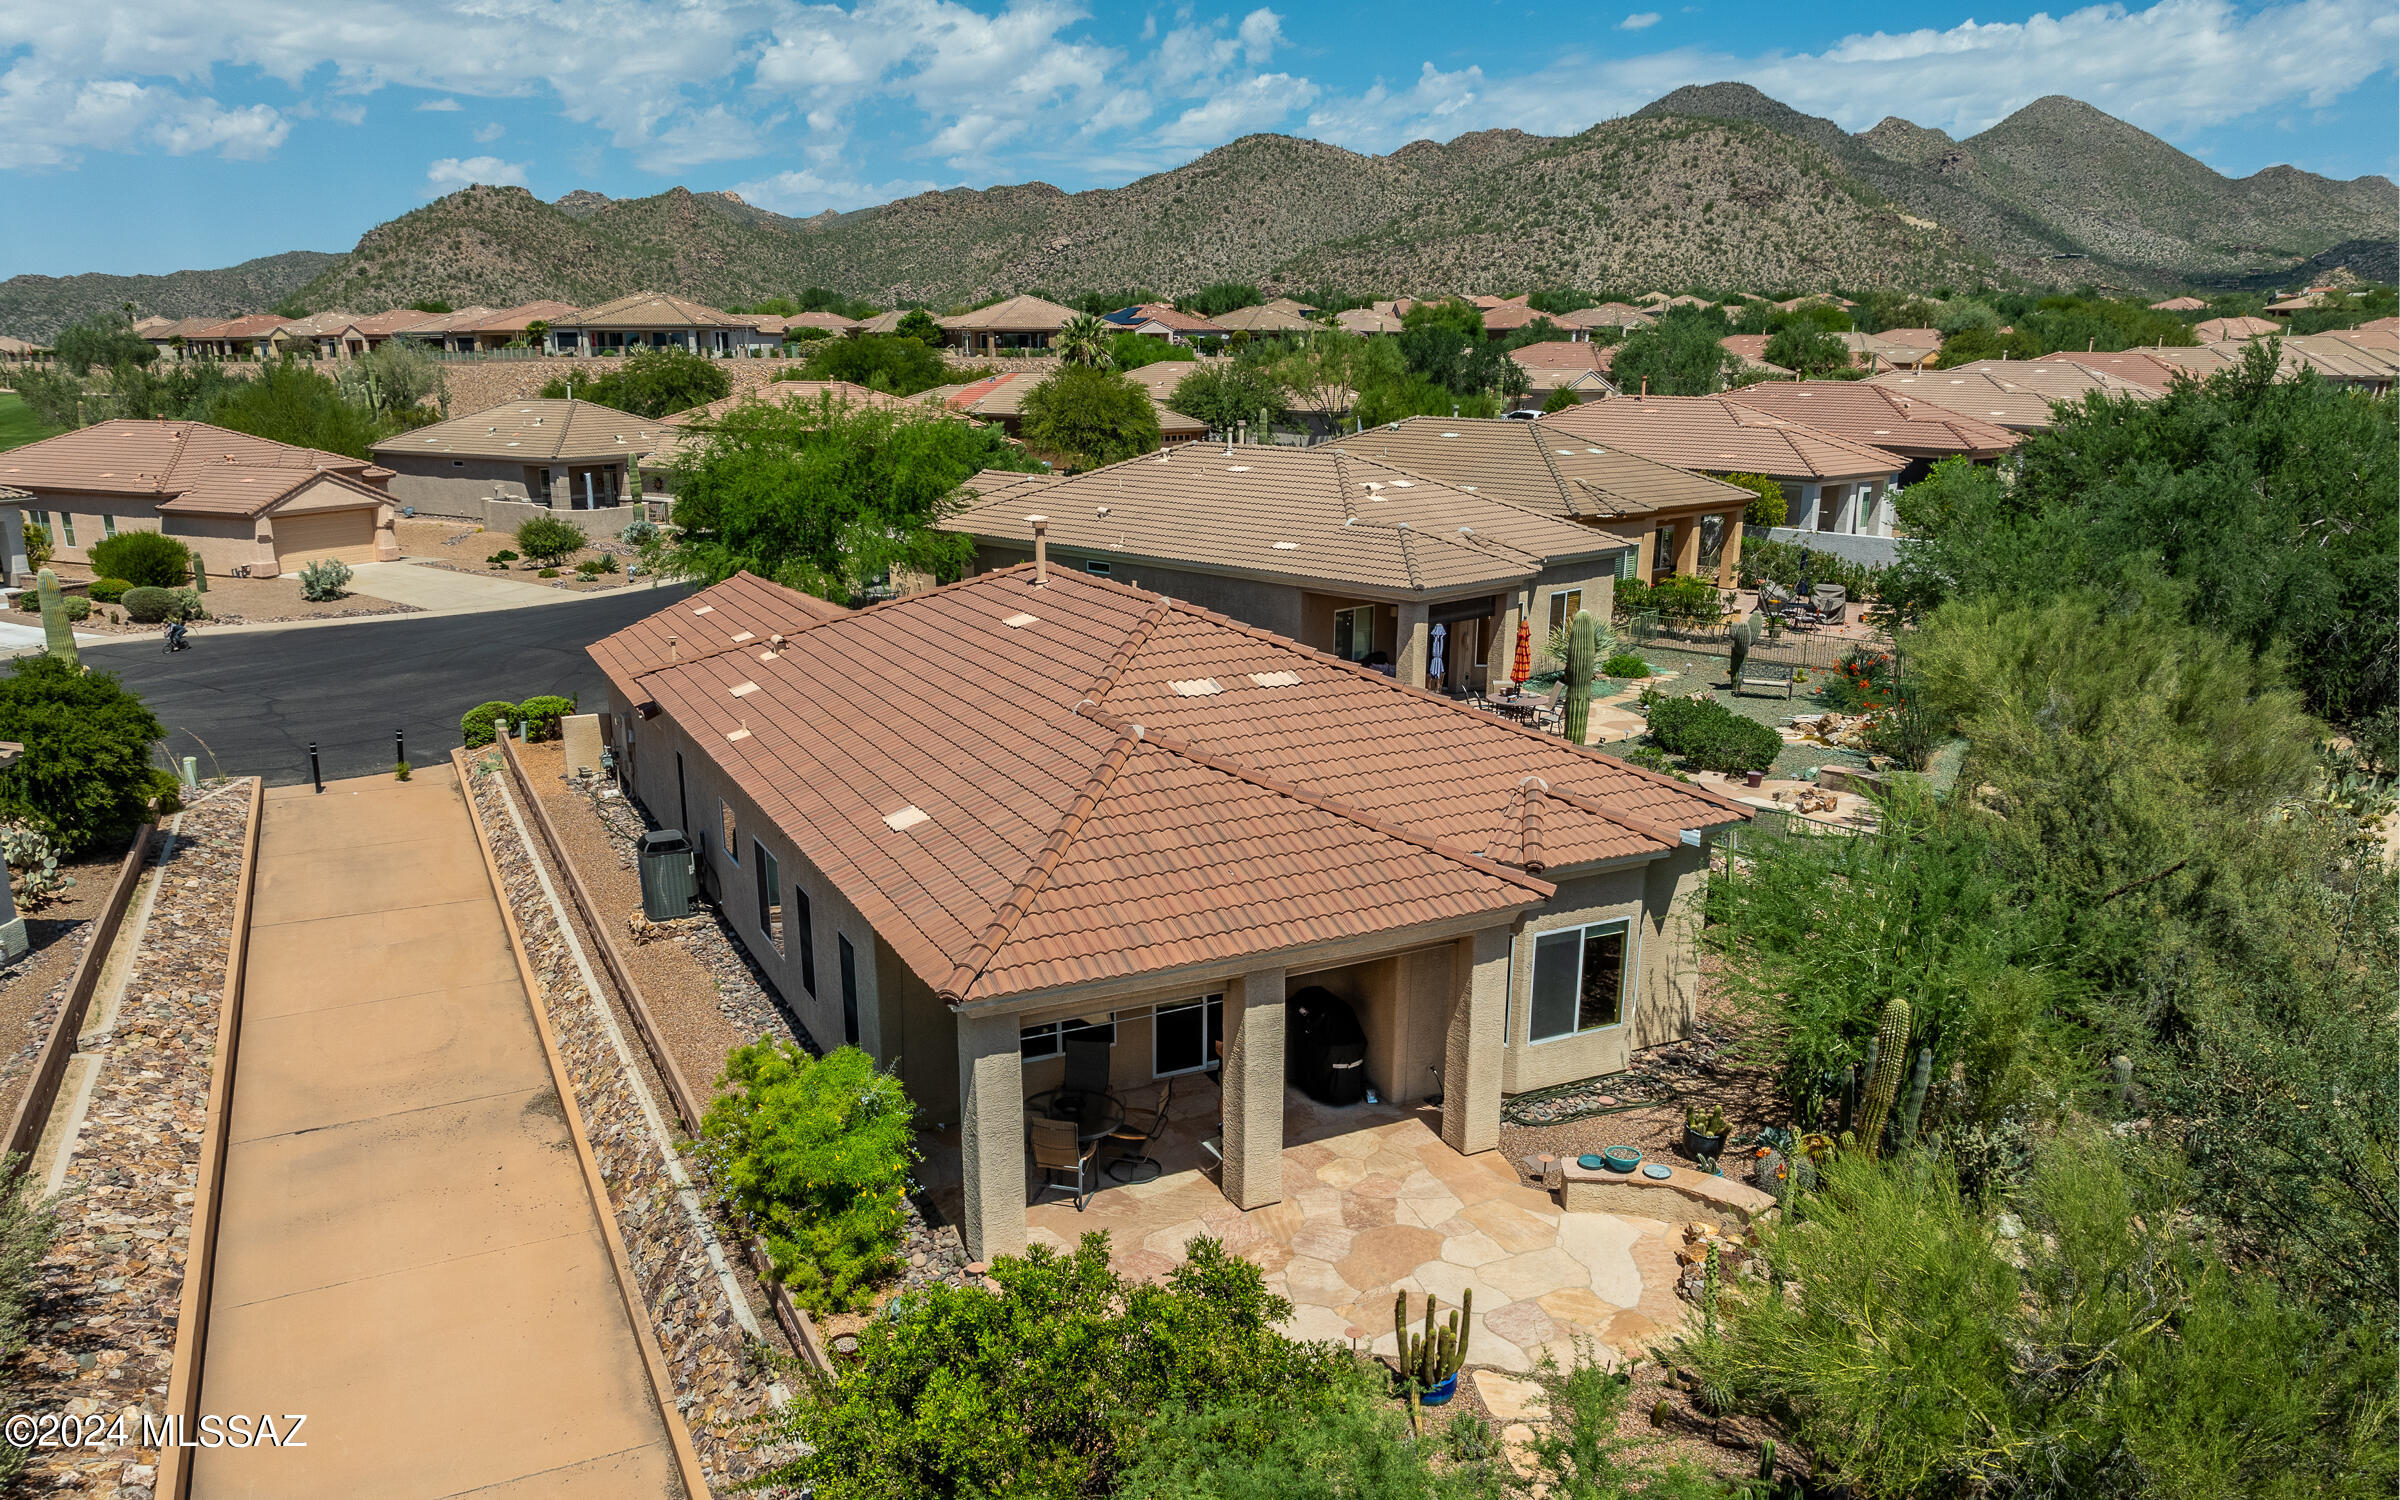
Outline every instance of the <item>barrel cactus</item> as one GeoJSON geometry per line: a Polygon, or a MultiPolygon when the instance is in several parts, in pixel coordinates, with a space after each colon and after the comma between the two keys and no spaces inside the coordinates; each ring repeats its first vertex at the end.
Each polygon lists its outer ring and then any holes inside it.
{"type": "Polygon", "coordinates": [[[1594,675],[1598,652],[1598,623],[1589,612],[1578,610],[1570,626],[1567,659],[1566,686],[1562,732],[1570,743],[1582,744],[1588,731],[1594,675]]]}
{"type": "Polygon", "coordinates": [[[1856,1136],[1871,1156],[1879,1153],[1885,1125],[1898,1093],[1910,1028],[1910,1008],[1905,1000],[1895,997],[1883,1006],[1876,1042],[1875,1063],[1856,1136]]]}
{"type": "Polygon", "coordinates": [[[51,569],[44,567],[38,575],[38,592],[45,633],[45,646],[47,653],[64,661],[71,666],[80,666],[79,658],[64,600],[57,577],[51,569]]]}

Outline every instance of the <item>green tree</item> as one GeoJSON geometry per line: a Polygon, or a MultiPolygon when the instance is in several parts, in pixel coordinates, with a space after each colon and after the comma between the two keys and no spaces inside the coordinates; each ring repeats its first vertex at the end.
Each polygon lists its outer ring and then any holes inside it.
{"type": "Polygon", "coordinates": [[[280,442],[363,459],[370,457],[371,445],[398,428],[378,420],[372,412],[344,398],[334,380],[287,359],[261,366],[255,378],[227,382],[207,413],[207,419],[217,425],[280,442]]]}
{"type": "Polygon", "coordinates": [[[1802,322],[1793,322],[1772,335],[1764,348],[1763,357],[1767,362],[1785,367],[1804,377],[1821,375],[1850,367],[1850,349],[1835,335],[1802,322]]]}
{"type": "Polygon", "coordinates": [[[951,371],[935,349],[911,336],[865,336],[829,340],[813,351],[794,379],[811,380],[843,380],[898,396],[909,396],[972,376],[967,373],[951,371]]]}
{"type": "Polygon", "coordinates": [[[425,298],[407,304],[411,310],[431,315],[440,315],[452,313],[455,309],[445,300],[434,298],[425,298]]]}
{"type": "Polygon", "coordinates": [[[1089,314],[1079,314],[1067,322],[1053,342],[1054,352],[1063,363],[1108,369],[1113,366],[1109,341],[1111,328],[1099,318],[1089,314]]]}
{"type": "Polygon", "coordinates": [[[898,337],[915,340],[929,348],[938,347],[943,341],[943,331],[936,319],[923,309],[911,309],[902,316],[896,326],[895,332],[898,337]]]}
{"type": "Polygon", "coordinates": [[[908,1166],[919,1158],[912,1137],[915,1108],[896,1078],[879,1071],[868,1053],[846,1046],[817,1059],[796,1045],[765,1039],[730,1053],[719,1097],[710,1105],[700,1136],[713,1179],[744,1219],[764,1236],[778,1276],[799,1304],[824,1314],[854,1308],[897,1271],[908,1166]]]}
{"type": "Polygon", "coordinates": [[[93,541],[86,555],[97,577],[120,579],[136,587],[173,588],[185,586],[191,579],[192,558],[189,548],[179,540],[154,531],[128,530],[93,541]]]}
{"type": "Polygon", "coordinates": [[[1156,450],[1161,443],[1156,408],[1145,389],[1122,376],[1088,366],[1067,366],[1050,375],[1027,393],[1022,404],[1022,435],[1027,445],[1059,455],[1077,467],[1094,467],[1156,450]]]}
{"type": "Polygon", "coordinates": [[[1631,330],[1617,347],[1611,366],[1611,381],[1626,394],[1707,395],[1726,388],[1741,363],[1721,342],[1731,328],[1720,309],[1687,306],[1669,308],[1651,327],[1631,330]]]}
{"type": "Polygon", "coordinates": [[[1255,285],[1229,281],[1221,281],[1204,286],[1178,302],[1180,310],[1199,316],[1211,318],[1245,307],[1263,305],[1266,299],[1255,285]]]}
{"type": "Polygon", "coordinates": [[[133,332],[129,315],[124,313],[100,315],[73,323],[62,329],[52,342],[56,363],[62,372],[81,377],[96,369],[110,369],[123,364],[146,365],[158,358],[158,350],[133,332]]]}
{"type": "Polygon", "coordinates": [[[20,656],[0,680],[0,738],[23,743],[24,753],[0,774],[0,816],[27,823],[48,836],[61,856],[74,856],[141,822],[160,776],[150,768],[151,747],[165,735],[162,725],[137,696],[122,687],[113,673],[81,670],[51,655],[20,656]]]}
{"type": "Polygon", "coordinates": [[[963,482],[981,469],[1030,470],[1034,463],[994,429],[950,419],[838,402],[829,396],[814,402],[743,402],[694,441],[676,473],[674,519],[682,534],[661,558],[667,572],[711,584],[742,570],[845,603],[898,568],[954,581],[973,558],[971,541],[930,527],[960,506],[963,482]]]}
{"type": "Polygon", "coordinates": [[[1752,491],[1756,497],[1745,509],[1744,523],[1764,527],[1778,527],[1784,525],[1788,514],[1786,497],[1779,482],[1766,476],[1742,473],[1730,473],[1714,476],[1725,482],[1752,491]]]}
{"type": "Polygon", "coordinates": [[[586,545],[587,539],[581,529],[570,523],[548,515],[535,515],[520,523],[515,534],[514,546],[522,555],[536,562],[554,566],[586,545]]]}
{"type": "Polygon", "coordinates": [[[571,393],[593,402],[644,417],[656,418],[704,405],[730,394],[731,378],[720,362],[678,347],[644,350],[628,357],[621,368],[577,386],[571,393]]]}
{"type": "Polygon", "coordinates": [[[1580,403],[1580,398],[1574,390],[1564,386],[1560,386],[1552,391],[1541,407],[1544,415],[1570,409],[1580,403]]]}
{"type": "Polygon", "coordinates": [[[337,376],[337,385],[346,398],[387,420],[411,413],[421,406],[444,412],[448,399],[444,362],[427,348],[401,339],[390,339],[345,364],[337,376]]]}
{"type": "Polygon", "coordinates": [[[1106,1235],[1095,1233],[1068,1256],[1041,1247],[993,1262],[990,1274],[1001,1290],[931,1284],[897,1300],[861,1331],[859,1353],[837,1382],[815,1383],[770,1419],[777,1434],[810,1450],[768,1471],[772,1482],[811,1487],[822,1500],[939,1500],[966,1494],[1072,1500],[1112,1493],[1119,1477],[1145,1449],[1143,1429],[1210,1405],[1273,1401],[1311,1410],[1348,1374],[1347,1350],[1288,1342],[1273,1329],[1291,1308],[1265,1289],[1259,1270],[1204,1237],[1162,1283],[1129,1283],[1109,1269],[1106,1235]]]}
{"type": "Polygon", "coordinates": [[[1264,366],[1232,362],[1217,362],[1194,369],[1179,381],[1166,402],[1169,408],[1207,424],[1212,429],[1231,433],[1239,422],[1257,430],[1263,414],[1270,419],[1284,415],[1290,394],[1271,369],[1264,366]]]}

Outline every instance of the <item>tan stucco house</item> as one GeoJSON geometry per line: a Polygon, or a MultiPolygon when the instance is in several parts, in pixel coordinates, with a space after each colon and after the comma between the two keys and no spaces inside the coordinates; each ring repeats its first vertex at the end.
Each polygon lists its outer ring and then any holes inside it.
{"type": "Polygon", "coordinates": [[[1027,1243],[1026,1098],[1061,1081],[1064,1039],[1103,1040],[1120,1089],[1171,1077],[1219,1094],[1223,1193],[1244,1210],[1282,1199],[1288,996],[1320,988],[1350,1006],[1364,1033],[1367,1083],[1393,1104],[1439,1099],[1442,1138],[1461,1153],[1496,1149],[1504,1095],[1623,1070],[1636,1049],[1686,1035],[1696,1002],[1695,905],[1715,833],[1749,816],[1736,802],[1459,705],[1216,613],[1074,570],[1026,565],[848,614],[744,575],[693,596],[592,648],[610,681],[610,727],[628,783],[657,821],[682,827],[702,850],[706,881],[776,989],[820,1045],[857,1044],[894,1072],[960,1156],[967,1253],[982,1259],[1027,1243]]]}
{"type": "Polygon", "coordinates": [[[356,562],[396,559],[395,502],[386,488],[393,471],[342,455],[301,448],[197,422],[116,418],[0,454],[0,482],[31,497],[8,502],[48,529],[57,560],[83,564],[93,543],[122,530],[159,530],[184,542],[210,574],[275,577],[321,557],[356,562]]]}
{"type": "Polygon", "coordinates": [[[641,512],[634,467],[665,439],[659,422],[592,402],[569,398],[518,401],[399,434],[374,446],[375,458],[392,472],[389,488],[396,502],[414,511],[476,520],[506,530],[537,510],[548,509],[593,531],[615,530],[641,512]]]}

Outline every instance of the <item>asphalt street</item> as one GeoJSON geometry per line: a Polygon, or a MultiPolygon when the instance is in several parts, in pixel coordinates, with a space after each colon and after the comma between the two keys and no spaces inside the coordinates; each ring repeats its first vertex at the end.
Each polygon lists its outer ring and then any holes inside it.
{"type": "Polygon", "coordinates": [[[169,731],[165,746],[173,757],[197,756],[203,774],[259,774],[272,786],[309,781],[308,743],[316,740],[324,779],[388,773],[394,764],[394,731],[405,732],[408,757],[416,766],[438,763],[460,744],[459,716],[481,701],[553,694],[575,696],[586,711],[606,708],[605,680],[584,652],[589,643],[684,596],[682,585],[600,594],[587,601],[420,619],[388,618],[315,628],[211,636],[204,624],[192,632],[193,649],[169,657],[155,635],[80,649],[86,665],[113,673],[142,696],[169,731]]]}

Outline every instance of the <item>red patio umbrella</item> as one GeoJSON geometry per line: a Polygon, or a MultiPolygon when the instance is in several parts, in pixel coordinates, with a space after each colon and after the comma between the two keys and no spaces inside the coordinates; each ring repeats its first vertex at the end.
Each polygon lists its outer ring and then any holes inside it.
{"type": "Polygon", "coordinates": [[[1517,629],[1517,636],[1511,678],[1514,683],[1521,685],[1531,677],[1531,632],[1529,619],[1520,614],[1517,629]]]}

